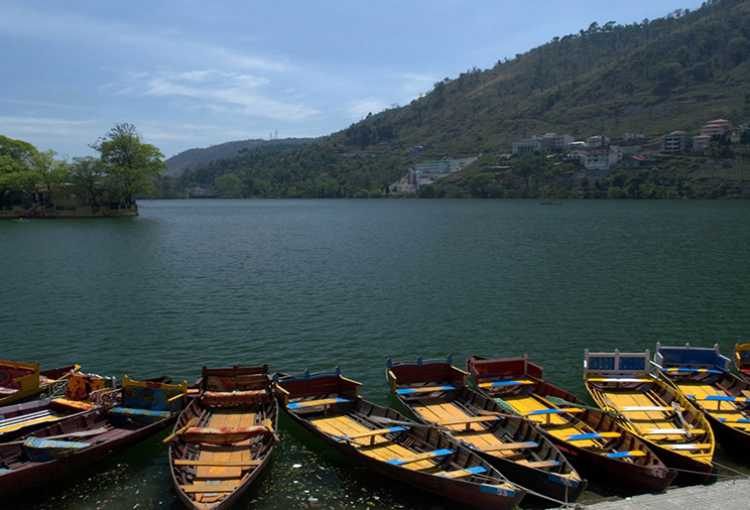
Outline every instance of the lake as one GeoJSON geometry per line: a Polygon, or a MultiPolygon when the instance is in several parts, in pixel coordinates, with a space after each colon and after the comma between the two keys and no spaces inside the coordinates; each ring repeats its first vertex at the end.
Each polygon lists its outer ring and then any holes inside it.
{"type": "MultiPolygon", "coordinates": [[[[583,349],[653,350],[655,342],[710,345],[718,341],[726,354],[737,340],[750,338],[750,202],[699,201],[567,201],[559,205],[541,205],[538,201],[406,200],[195,200],[187,201],[141,201],[139,219],[0,221],[3,291],[0,295],[0,357],[41,362],[46,367],[78,362],[84,370],[109,375],[156,376],[193,380],[203,366],[269,363],[273,370],[289,372],[341,368],[346,375],[363,382],[363,396],[386,404],[385,359],[452,356],[459,366],[469,354],[512,356],[525,353],[544,366],[549,379],[583,396],[581,373],[583,349]]],[[[432,508],[435,503],[390,487],[381,480],[363,480],[363,474],[307,446],[302,435],[284,423],[283,440],[270,472],[242,505],[262,510],[300,507],[312,494],[328,509],[432,508]]],[[[90,509],[179,508],[171,488],[166,451],[155,438],[46,496],[40,496],[18,508],[90,509]]]]}

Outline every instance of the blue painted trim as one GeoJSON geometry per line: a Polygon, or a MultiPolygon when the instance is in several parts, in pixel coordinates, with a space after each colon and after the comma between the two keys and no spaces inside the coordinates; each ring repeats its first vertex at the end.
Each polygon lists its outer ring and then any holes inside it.
{"type": "Polygon", "coordinates": [[[120,415],[135,415],[155,417],[164,418],[169,418],[173,414],[169,411],[161,411],[145,409],[136,408],[118,407],[114,407],[109,410],[110,413],[120,415]]]}
{"type": "Polygon", "coordinates": [[[515,386],[523,384],[522,382],[515,380],[503,380],[499,381],[494,381],[491,383],[491,387],[496,388],[512,386],[515,386]]]}
{"type": "Polygon", "coordinates": [[[686,374],[699,373],[720,374],[724,373],[722,370],[710,368],[703,368],[703,369],[684,367],[670,367],[667,369],[667,373],[682,373],[686,374]]]}
{"type": "Polygon", "coordinates": [[[595,432],[593,433],[587,433],[575,434],[567,437],[565,441],[574,441],[592,439],[601,439],[601,434],[595,432]]]}
{"type": "Polygon", "coordinates": [[[532,411],[533,412],[527,414],[526,416],[551,415],[554,414],[562,414],[566,412],[567,411],[563,409],[559,409],[549,408],[547,409],[543,409],[532,411]]]}
{"type": "Polygon", "coordinates": [[[579,486],[582,482],[578,480],[572,480],[566,477],[563,474],[551,473],[548,476],[548,480],[554,483],[568,487],[575,487],[579,486]]]}
{"type": "Polygon", "coordinates": [[[703,400],[708,401],[712,401],[731,402],[735,402],[737,397],[725,395],[709,395],[703,400]]]}
{"type": "MultiPolygon", "coordinates": [[[[401,388],[396,390],[396,395],[409,395],[414,394],[419,392],[420,388],[401,388]]],[[[449,385],[445,385],[443,386],[436,386],[434,391],[451,391],[456,389],[455,386],[449,385]]]]}
{"type": "Polygon", "coordinates": [[[486,472],[487,470],[485,467],[481,466],[474,466],[467,468],[464,470],[472,474],[481,474],[486,472]]]}
{"type": "Polygon", "coordinates": [[[629,452],[625,451],[626,452],[615,452],[607,454],[607,458],[615,459],[630,458],[631,456],[629,452]]]}
{"type": "Polygon", "coordinates": [[[407,430],[407,427],[401,426],[395,426],[393,427],[389,427],[388,429],[388,433],[393,433],[402,432],[407,430]]]}
{"type": "MultiPolygon", "coordinates": [[[[294,402],[287,404],[287,409],[293,410],[305,407],[305,401],[300,401],[302,402],[294,402]]],[[[350,402],[350,400],[345,398],[340,397],[336,397],[334,404],[342,403],[346,403],[350,402]]]]}
{"type": "MultiPolygon", "coordinates": [[[[455,452],[450,449],[439,449],[431,452],[432,456],[428,458],[431,458],[451,455],[455,452]]],[[[395,458],[388,461],[388,463],[394,465],[399,466],[405,464],[410,460],[406,459],[395,458]]]]}
{"type": "Polygon", "coordinates": [[[480,487],[480,493],[491,494],[502,496],[512,497],[516,495],[516,491],[511,490],[491,485],[483,484],[480,487]]]}

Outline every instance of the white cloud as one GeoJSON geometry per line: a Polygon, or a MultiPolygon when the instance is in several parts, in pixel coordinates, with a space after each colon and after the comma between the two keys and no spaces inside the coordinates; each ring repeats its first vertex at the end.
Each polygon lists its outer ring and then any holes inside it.
{"type": "Polygon", "coordinates": [[[348,108],[348,112],[353,119],[358,120],[364,118],[369,112],[374,114],[384,110],[388,107],[388,102],[375,98],[363,98],[352,102],[351,102],[348,108]]]}
{"type": "Polygon", "coordinates": [[[98,132],[96,126],[96,122],[92,120],[81,120],[43,117],[25,116],[0,116],[0,126],[2,126],[3,133],[13,137],[20,137],[32,135],[39,135],[59,137],[66,137],[72,134],[77,135],[93,135],[98,132]]]}

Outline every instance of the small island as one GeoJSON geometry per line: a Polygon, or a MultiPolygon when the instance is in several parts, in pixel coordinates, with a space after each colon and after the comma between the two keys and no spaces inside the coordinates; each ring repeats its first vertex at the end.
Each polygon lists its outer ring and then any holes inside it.
{"type": "Polygon", "coordinates": [[[40,151],[29,143],[0,135],[0,219],[39,218],[93,218],[137,216],[138,210],[135,197],[150,191],[155,180],[165,167],[162,154],[157,147],[143,142],[134,125],[125,123],[114,126],[105,136],[90,145],[100,156],[74,158],[71,162],[56,159],[54,151],[40,151]]]}

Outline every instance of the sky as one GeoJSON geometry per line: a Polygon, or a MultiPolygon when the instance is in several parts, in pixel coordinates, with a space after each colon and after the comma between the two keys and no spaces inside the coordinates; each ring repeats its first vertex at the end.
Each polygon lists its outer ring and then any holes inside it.
{"type": "Polygon", "coordinates": [[[370,113],[409,102],[444,77],[454,77],[472,67],[487,68],[552,39],[587,28],[592,21],[629,23],[663,16],[679,8],[698,8],[700,0],[630,0],[626,2],[603,2],[599,0],[296,0],[155,1],[103,2],[96,0],[0,0],[0,134],[29,141],[42,149],[53,149],[64,159],[91,153],[88,146],[117,122],[134,123],[146,142],[156,144],[167,157],[192,147],[203,147],[226,141],[253,138],[319,136],[345,128],[370,113]]]}

